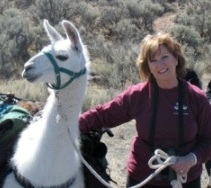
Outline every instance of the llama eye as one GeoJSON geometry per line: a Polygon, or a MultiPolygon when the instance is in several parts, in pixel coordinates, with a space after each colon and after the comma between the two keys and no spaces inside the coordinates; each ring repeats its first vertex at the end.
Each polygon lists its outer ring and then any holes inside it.
{"type": "Polygon", "coordinates": [[[62,61],[64,61],[68,59],[68,57],[63,55],[57,55],[56,58],[62,61]]]}

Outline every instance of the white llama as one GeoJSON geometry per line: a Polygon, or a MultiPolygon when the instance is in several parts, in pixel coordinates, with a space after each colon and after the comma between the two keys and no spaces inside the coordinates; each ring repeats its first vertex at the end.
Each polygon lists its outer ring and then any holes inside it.
{"type": "Polygon", "coordinates": [[[80,158],[74,148],[73,140],[79,147],[79,137],[78,118],[80,113],[87,84],[87,68],[89,61],[87,51],[81,40],[79,33],[72,23],[67,21],[62,21],[62,25],[65,31],[66,35],[65,39],[51,26],[47,20],[44,20],[44,27],[47,34],[50,39],[51,44],[42,49],[43,50],[26,62],[22,76],[30,82],[36,82],[40,81],[46,83],[49,88],[50,94],[40,119],[32,121],[31,123],[21,134],[16,147],[14,155],[11,160],[14,171],[6,177],[3,188],[20,188],[24,187],[35,188],[67,188],[71,187],[76,188],[84,188],[83,174],[81,168],[80,158]]]}

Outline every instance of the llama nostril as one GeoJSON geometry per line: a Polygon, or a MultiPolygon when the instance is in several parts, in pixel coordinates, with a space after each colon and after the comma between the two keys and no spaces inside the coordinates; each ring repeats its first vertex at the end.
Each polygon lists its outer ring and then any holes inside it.
{"type": "Polygon", "coordinates": [[[27,73],[31,70],[35,68],[34,67],[32,64],[27,64],[29,65],[24,66],[24,69],[22,73],[22,77],[25,78],[27,77],[27,73]]]}
{"type": "Polygon", "coordinates": [[[33,69],[34,67],[34,66],[30,64],[30,65],[25,66],[24,68],[25,72],[26,72],[33,69]]]}

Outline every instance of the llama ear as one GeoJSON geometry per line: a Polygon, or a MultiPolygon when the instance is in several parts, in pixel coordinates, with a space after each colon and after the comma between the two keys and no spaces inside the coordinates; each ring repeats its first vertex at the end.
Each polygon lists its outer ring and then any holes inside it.
{"type": "Polygon", "coordinates": [[[48,20],[45,19],[43,23],[43,25],[47,34],[50,39],[50,40],[53,44],[54,42],[62,39],[62,36],[50,25],[48,20]]]}
{"type": "Polygon", "coordinates": [[[72,47],[79,52],[83,51],[82,50],[82,44],[80,36],[78,31],[74,25],[70,22],[66,20],[63,20],[62,23],[63,26],[66,34],[69,39],[70,39],[72,43],[72,47]]]}

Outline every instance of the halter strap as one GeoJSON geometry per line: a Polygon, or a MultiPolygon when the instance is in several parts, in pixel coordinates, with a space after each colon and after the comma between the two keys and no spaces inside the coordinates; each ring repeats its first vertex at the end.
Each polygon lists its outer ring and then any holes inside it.
{"type": "Polygon", "coordinates": [[[66,87],[75,79],[86,73],[86,68],[83,69],[78,72],[74,72],[64,68],[58,66],[57,62],[56,61],[53,56],[49,53],[47,52],[43,52],[48,58],[54,67],[54,69],[56,77],[56,85],[51,84],[47,83],[47,86],[51,88],[51,89],[58,90],[62,89],[66,87]],[[61,72],[69,75],[70,77],[70,78],[65,84],[61,86],[61,78],[60,74],[61,72]]]}
{"type": "Polygon", "coordinates": [[[35,186],[26,178],[19,173],[18,172],[16,168],[14,168],[13,171],[16,179],[19,184],[25,188],[69,188],[75,181],[77,177],[77,174],[76,174],[72,177],[66,181],[66,182],[59,185],[45,186],[35,186]]]}

